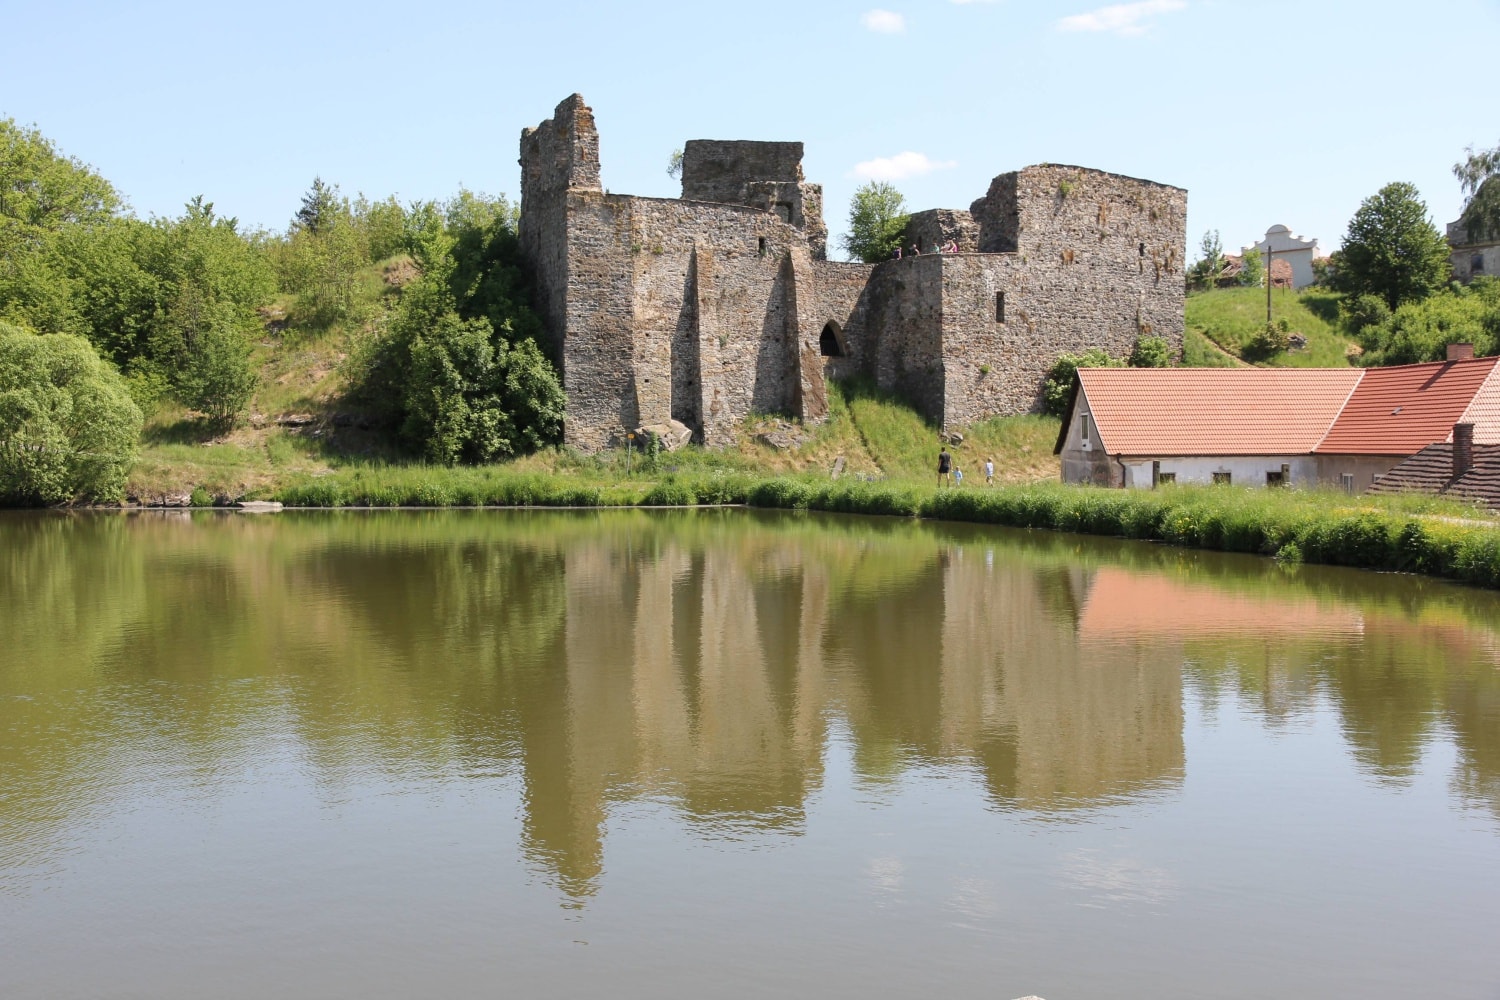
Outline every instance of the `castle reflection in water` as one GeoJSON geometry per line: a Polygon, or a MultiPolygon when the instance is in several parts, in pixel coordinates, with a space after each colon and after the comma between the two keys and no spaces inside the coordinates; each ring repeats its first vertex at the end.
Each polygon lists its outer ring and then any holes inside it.
{"type": "Polygon", "coordinates": [[[19,723],[0,747],[0,765],[22,792],[0,802],[0,840],[44,837],[109,789],[111,774],[142,765],[143,741],[212,788],[268,754],[294,754],[330,798],[373,772],[421,784],[505,774],[522,787],[524,849],[570,897],[589,895],[603,870],[607,821],[617,803],[666,801],[703,837],[746,828],[798,833],[833,740],[847,742],[861,780],[888,783],[923,765],[970,776],[994,807],[1050,818],[1177,789],[1185,775],[1184,697],[1208,706],[1233,698],[1271,725],[1326,700],[1337,706],[1349,752],[1373,781],[1404,781],[1431,739],[1451,738],[1457,750],[1454,797],[1500,816],[1500,687],[1493,597],[1423,581],[1308,568],[1292,576],[1266,562],[1104,542],[894,522],[710,513],[283,515],[278,518],[31,517],[0,523],[0,634],[10,637],[0,687],[19,723]]]}

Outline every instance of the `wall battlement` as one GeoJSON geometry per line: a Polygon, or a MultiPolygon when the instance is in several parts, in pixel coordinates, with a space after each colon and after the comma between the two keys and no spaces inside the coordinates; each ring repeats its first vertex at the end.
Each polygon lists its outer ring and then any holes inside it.
{"type": "Polygon", "coordinates": [[[1045,164],[999,175],[968,211],[940,209],[914,214],[906,234],[924,253],[875,265],[826,261],[821,187],[804,179],[800,142],[691,140],[684,147],[681,200],[604,194],[600,184],[598,136],[590,108],[574,94],[547,121],[522,133],[521,244],[537,279],[539,302],[569,398],[565,440],[586,451],[607,447],[636,426],[681,421],[706,445],[729,444],[736,424],[751,412],[787,412],[814,423],[827,415],[826,379],[862,374],[905,396],[942,427],[1039,408],[1041,380],[1059,354],[1098,346],[1122,357],[1141,335],[1162,336],[1181,352],[1186,191],[1081,167],[1045,164]],[[961,253],[932,255],[925,250],[952,242],[961,253]]]}

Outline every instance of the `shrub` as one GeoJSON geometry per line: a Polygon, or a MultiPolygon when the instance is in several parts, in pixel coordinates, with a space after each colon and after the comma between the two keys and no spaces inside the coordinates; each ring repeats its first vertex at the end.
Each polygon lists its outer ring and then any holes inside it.
{"type": "Polygon", "coordinates": [[[0,323],[0,503],[15,505],[43,505],[82,500],[111,501],[123,495],[126,474],[134,459],[143,418],[122,378],[83,338],[61,334],[38,336],[0,323]]]}
{"type": "Polygon", "coordinates": [[[1091,348],[1080,354],[1061,354],[1046,376],[1042,386],[1046,413],[1055,416],[1061,416],[1067,408],[1077,368],[1121,367],[1121,362],[1112,358],[1103,349],[1091,348]]]}
{"type": "Polygon", "coordinates": [[[1142,368],[1165,368],[1171,364],[1171,353],[1169,345],[1164,338],[1153,336],[1138,338],[1126,363],[1131,367],[1142,368]]]}
{"type": "Polygon", "coordinates": [[[1263,361],[1287,350],[1289,346],[1289,332],[1283,327],[1268,322],[1254,334],[1242,349],[1242,355],[1246,360],[1263,361]]]}

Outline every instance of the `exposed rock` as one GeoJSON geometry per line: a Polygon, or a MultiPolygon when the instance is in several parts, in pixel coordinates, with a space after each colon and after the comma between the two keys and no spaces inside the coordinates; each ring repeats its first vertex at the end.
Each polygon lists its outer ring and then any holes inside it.
{"type": "Polygon", "coordinates": [[[1307,346],[1307,337],[1298,333],[1293,333],[1288,335],[1288,345],[1290,349],[1305,349],[1307,346]]]}
{"type": "Polygon", "coordinates": [[[313,415],[309,414],[290,414],[281,416],[276,419],[276,423],[281,426],[288,427],[301,427],[309,425],[313,423],[315,419],[313,415]]]}
{"type": "Polygon", "coordinates": [[[796,450],[811,439],[811,434],[799,425],[783,421],[755,434],[755,440],[781,451],[796,450]]]}
{"type": "Polygon", "coordinates": [[[191,493],[176,492],[162,495],[159,500],[159,506],[172,508],[179,507],[185,508],[191,506],[191,493]]]}
{"type": "Polygon", "coordinates": [[[283,508],[283,503],[271,501],[244,501],[235,505],[240,512],[250,514],[280,512],[283,508]]]}
{"type": "Polygon", "coordinates": [[[956,446],[961,445],[965,439],[963,434],[958,432],[952,432],[942,435],[942,440],[949,444],[956,446]]]}
{"type": "Polygon", "coordinates": [[[841,455],[836,458],[831,474],[831,478],[837,479],[843,474],[845,467],[845,457],[841,455]]]}
{"type": "Polygon", "coordinates": [[[636,428],[634,432],[644,448],[653,437],[657,440],[662,451],[672,452],[692,441],[693,432],[691,428],[676,419],[664,423],[648,425],[636,428]]]}

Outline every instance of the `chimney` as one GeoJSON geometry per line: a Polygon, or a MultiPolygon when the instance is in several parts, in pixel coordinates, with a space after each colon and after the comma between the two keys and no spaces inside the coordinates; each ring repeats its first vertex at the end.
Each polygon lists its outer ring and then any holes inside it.
{"type": "Polygon", "coordinates": [[[1473,467],[1473,423],[1460,422],[1455,424],[1452,431],[1453,442],[1452,451],[1452,474],[1454,479],[1459,478],[1473,467]]]}
{"type": "Polygon", "coordinates": [[[1456,343],[1447,346],[1447,350],[1446,361],[1451,361],[1468,360],[1473,359],[1475,355],[1474,345],[1471,343],[1456,343]]]}

